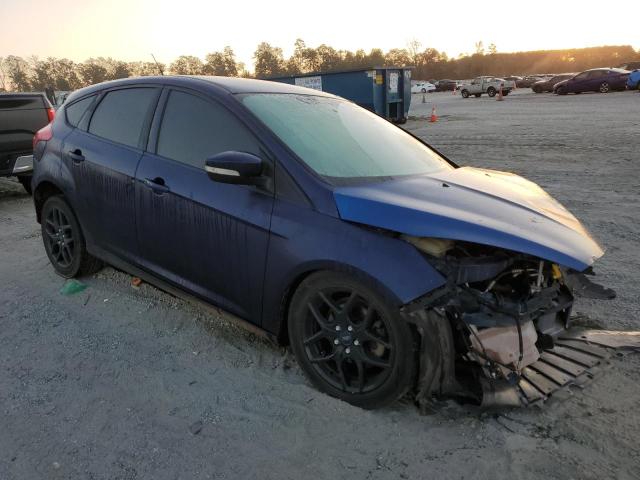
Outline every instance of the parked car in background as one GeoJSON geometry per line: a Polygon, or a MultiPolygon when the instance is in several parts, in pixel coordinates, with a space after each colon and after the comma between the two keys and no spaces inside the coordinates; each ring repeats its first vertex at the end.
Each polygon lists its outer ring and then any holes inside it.
{"type": "Polygon", "coordinates": [[[619,68],[630,71],[636,70],[640,69],[640,61],[634,61],[632,62],[628,62],[617,66],[617,68],[619,68]]]}
{"type": "Polygon", "coordinates": [[[436,86],[433,84],[429,82],[418,82],[414,84],[413,84],[411,88],[411,93],[427,93],[432,92],[436,90],[436,86]]]}
{"type": "Polygon", "coordinates": [[[455,90],[457,86],[457,82],[454,80],[447,79],[443,79],[436,82],[435,87],[436,85],[436,91],[440,92],[445,91],[451,91],[455,90]]]}
{"type": "MultiPolygon", "coordinates": [[[[424,408],[433,395],[461,394],[481,401],[483,384],[492,400],[498,390],[508,398],[534,402],[533,387],[519,387],[541,356],[568,327],[573,297],[571,284],[584,290],[589,281],[583,274],[605,252],[567,209],[536,185],[514,174],[455,165],[406,131],[347,100],[320,91],[286,84],[230,77],[163,76],[117,80],[77,90],[60,108],[54,121],[36,133],[34,159],[34,204],[46,254],[56,272],[67,278],[98,271],[103,260],[174,293],[179,292],[228,310],[292,349],[302,370],[319,390],[361,407],[373,408],[389,404],[410,391],[424,408]]],[[[540,368],[559,376],[552,359],[540,368]]]]}
{"type": "Polygon", "coordinates": [[[636,69],[629,74],[627,81],[627,88],[640,90],[640,69],[636,69]]]}
{"type": "Polygon", "coordinates": [[[539,81],[543,80],[543,78],[536,76],[526,76],[521,79],[517,81],[516,82],[516,87],[519,88],[529,88],[535,83],[539,81]]]}
{"type": "Polygon", "coordinates": [[[460,90],[462,98],[467,98],[471,95],[478,97],[485,93],[490,97],[494,97],[502,89],[502,95],[508,95],[514,86],[514,82],[503,79],[502,78],[481,76],[468,83],[461,84],[458,88],[460,90]]]}
{"type": "Polygon", "coordinates": [[[595,92],[606,93],[612,90],[625,90],[627,79],[629,75],[629,71],[617,68],[597,68],[584,71],[566,80],[559,82],[554,87],[554,93],[561,95],[572,93],[595,92]]]}
{"type": "Polygon", "coordinates": [[[64,103],[71,92],[72,91],[55,91],[55,103],[54,107],[57,108],[63,104],[64,103]]]}
{"type": "Polygon", "coordinates": [[[576,73],[570,73],[564,74],[556,75],[548,79],[541,80],[532,84],[531,88],[533,92],[537,93],[550,92],[554,92],[554,86],[558,83],[562,81],[573,77],[576,73]]]}
{"type": "Polygon", "coordinates": [[[16,176],[27,192],[31,193],[33,139],[36,132],[53,120],[54,116],[54,109],[44,93],[1,93],[0,98],[0,176],[16,176]]]}
{"type": "Polygon", "coordinates": [[[508,81],[512,81],[516,83],[517,86],[517,82],[522,80],[522,77],[518,76],[509,76],[503,78],[508,81]]]}

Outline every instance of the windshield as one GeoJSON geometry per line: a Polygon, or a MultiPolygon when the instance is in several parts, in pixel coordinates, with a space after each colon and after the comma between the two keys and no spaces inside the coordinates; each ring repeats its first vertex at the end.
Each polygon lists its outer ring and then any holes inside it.
{"type": "Polygon", "coordinates": [[[435,152],[399,128],[392,125],[378,116],[345,100],[339,98],[296,94],[273,94],[261,93],[241,95],[242,102],[315,172],[330,179],[377,178],[427,174],[453,167],[435,152]]]}

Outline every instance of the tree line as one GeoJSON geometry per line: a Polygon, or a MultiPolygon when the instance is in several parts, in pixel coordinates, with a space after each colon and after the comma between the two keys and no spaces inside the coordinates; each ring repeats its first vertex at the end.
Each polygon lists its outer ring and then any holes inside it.
{"type": "Polygon", "coordinates": [[[164,74],[237,76],[262,78],[385,66],[414,66],[413,79],[466,79],[481,75],[505,76],[515,74],[578,72],[590,68],[619,65],[624,62],[640,60],[640,53],[628,45],[595,47],[578,49],[499,53],[493,43],[485,49],[483,42],[476,42],[474,53],[452,58],[433,48],[422,48],[420,42],[413,40],[404,48],[395,48],[387,52],[375,47],[368,52],[361,49],[355,51],[339,50],[324,44],[314,48],[308,47],[301,38],[295,41],[293,54],[286,59],[282,49],[265,42],[258,44],[253,56],[255,70],[251,73],[237,59],[231,46],[208,54],[203,58],[187,55],[180,56],[169,65],[153,62],[126,62],[111,58],[91,58],[83,62],[74,62],[68,59],[9,56],[0,58],[0,90],[15,91],[42,91],[49,87],[55,90],[74,90],[88,85],[126,77],[164,74]]]}

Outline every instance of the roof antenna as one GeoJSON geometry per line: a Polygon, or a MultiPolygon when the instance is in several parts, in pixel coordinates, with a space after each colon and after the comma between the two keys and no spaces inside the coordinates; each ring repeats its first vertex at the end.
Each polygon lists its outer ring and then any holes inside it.
{"type": "Polygon", "coordinates": [[[164,76],[163,70],[162,69],[156,59],[152,52],[150,55],[151,55],[155,63],[160,75],[163,76],[164,76]]]}

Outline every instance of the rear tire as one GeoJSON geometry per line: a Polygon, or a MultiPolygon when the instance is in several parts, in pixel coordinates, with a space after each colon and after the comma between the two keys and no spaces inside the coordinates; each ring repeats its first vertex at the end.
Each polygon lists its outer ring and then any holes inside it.
{"type": "Polygon", "coordinates": [[[427,93],[427,90],[424,88],[422,88],[421,91],[423,93],[427,93]]]}
{"type": "Polygon", "coordinates": [[[59,195],[48,197],[42,208],[41,221],[41,230],[46,253],[52,265],[58,274],[66,278],[70,278],[94,273],[102,267],[102,262],[88,253],[80,225],[71,208],[63,197],[59,195]]]}
{"type": "Polygon", "coordinates": [[[401,317],[397,308],[383,299],[380,294],[343,274],[334,272],[318,272],[310,276],[302,282],[293,296],[288,317],[288,331],[292,349],[302,369],[316,388],[330,395],[362,408],[371,409],[388,405],[403,396],[414,385],[416,362],[413,336],[409,326],[401,317]]]}
{"type": "Polygon", "coordinates": [[[601,93],[607,93],[610,91],[610,87],[608,83],[609,82],[602,82],[599,87],[598,91],[601,93]]]}
{"type": "Polygon", "coordinates": [[[29,195],[32,195],[32,189],[31,184],[32,176],[28,175],[29,176],[19,176],[18,179],[21,184],[26,191],[29,195]]]}

